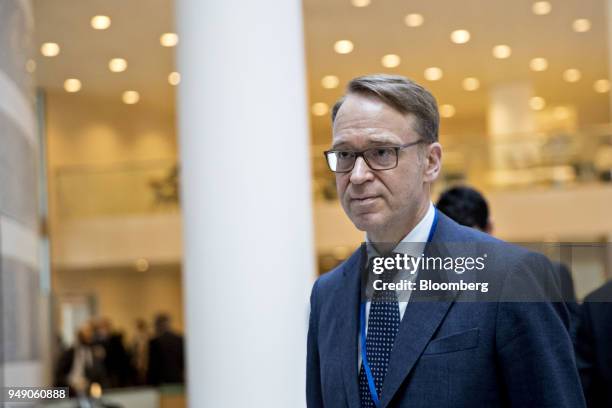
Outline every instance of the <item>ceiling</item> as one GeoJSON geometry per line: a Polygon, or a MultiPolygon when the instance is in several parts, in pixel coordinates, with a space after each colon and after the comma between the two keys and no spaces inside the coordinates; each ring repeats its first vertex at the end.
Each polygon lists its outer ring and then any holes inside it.
{"type": "MultiPolygon", "coordinates": [[[[533,1],[525,0],[504,1],[474,0],[453,1],[435,0],[416,2],[397,0],[371,0],[369,7],[357,8],[352,6],[350,0],[306,0],[304,9],[310,97],[312,102],[320,101],[332,105],[339,96],[347,81],[356,76],[374,72],[396,73],[407,76],[423,84],[431,90],[440,104],[452,104],[456,109],[455,118],[443,120],[442,128],[453,128],[452,123],[478,120],[484,124],[488,99],[488,89],[495,84],[513,81],[531,81],[536,94],[546,99],[548,105],[562,105],[575,104],[582,124],[608,122],[608,95],[595,93],[592,86],[595,80],[608,77],[608,66],[606,4],[605,0],[578,0],[552,1],[552,13],[539,17],[532,12],[533,1]],[[341,55],[334,52],[333,43],[341,39],[350,39],[356,46],[351,54],[341,55]],[[458,45],[450,42],[450,33],[457,29],[468,29],[472,39],[466,44],[458,45]],[[492,47],[497,44],[508,44],[512,49],[512,56],[504,61],[492,57],[492,47]],[[424,79],[424,69],[433,66],[441,67],[445,75],[439,82],[429,82],[424,79]],[[383,68],[380,62],[383,55],[392,53],[401,56],[401,66],[392,69],[383,68]],[[404,15],[417,12],[425,16],[422,27],[410,28],[404,24],[404,15]],[[536,57],[545,57],[550,66],[546,72],[531,72],[528,61],[536,57]],[[588,18],[592,24],[591,30],[585,33],[575,33],[570,26],[576,18],[588,18]],[[320,83],[321,77],[331,74],[340,77],[340,89],[325,90],[320,83]],[[462,89],[461,82],[464,77],[477,77],[481,83],[481,88],[473,93],[462,89]],[[569,68],[578,68],[583,75],[578,83],[569,83],[562,80],[563,71],[569,68]]],[[[327,115],[322,117],[312,117],[313,139],[324,144],[329,140],[329,119],[327,115]]]]}
{"type": "MultiPolygon", "coordinates": [[[[304,0],[304,22],[310,103],[324,102],[331,106],[340,95],[348,80],[358,75],[375,72],[390,72],[405,75],[425,84],[436,96],[440,104],[452,104],[456,109],[456,116],[443,120],[442,129],[451,129],[454,123],[475,122],[484,123],[490,86],[511,81],[531,81],[536,94],[544,98],[548,105],[575,105],[582,125],[609,121],[608,94],[595,94],[592,85],[595,80],[608,77],[607,13],[605,0],[552,0],[552,13],[538,17],[531,12],[532,0],[501,1],[481,0],[434,0],[415,2],[400,0],[371,0],[370,6],[358,8],[351,5],[351,0],[304,0]],[[449,41],[450,32],[456,29],[468,29],[472,38],[467,44],[457,45],[449,41]],[[496,43],[512,46],[512,57],[501,61],[492,57],[491,50],[496,43]],[[349,39],[356,45],[352,53],[344,55],[334,53],[333,44],[340,39],[349,39]],[[445,74],[439,82],[429,82],[424,79],[423,70],[431,66],[441,67],[445,74]],[[587,17],[592,23],[591,31],[576,34],[571,28],[572,20],[587,17]],[[408,28],[402,20],[407,13],[421,13],[425,24],[416,28],[408,28]],[[548,59],[549,67],[545,72],[530,72],[529,62],[534,56],[548,59]],[[382,55],[399,54],[402,62],[396,69],[383,68],[380,62],[382,55]],[[479,78],[481,85],[479,90],[470,93],[462,89],[461,80],[467,76],[479,78]],[[569,68],[578,68],[583,75],[577,83],[564,82],[562,72],[569,68]],[[336,89],[324,89],[320,82],[324,75],[337,75],[341,85],[336,89]]],[[[44,41],[54,41],[62,46],[61,54],[54,58],[37,57],[37,80],[45,89],[61,89],[65,78],[76,76],[84,83],[82,92],[116,96],[119,104],[123,90],[132,89],[141,92],[141,100],[168,109],[174,109],[174,88],[167,83],[167,76],[174,68],[174,49],[159,46],[159,37],[163,32],[174,31],[172,0],[34,0],[38,47],[44,41]],[[97,13],[111,16],[113,24],[107,31],[94,31],[89,25],[90,18],[97,13]],[[113,57],[127,58],[128,70],[122,73],[111,73],[106,66],[113,57]]],[[[329,139],[329,116],[311,116],[313,143],[326,143],[329,139]]]]}
{"type": "Polygon", "coordinates": [[[36,51],[43,42],[57,42],[61,48],[60,55],[52,58],[44,57],[37,51],[36,74],[38,84],[47,90],[62,90],[65,78],[78,78],[82,83],[81,94],[93,94],[116,99],[117,103],[121,103],[121,94],[127,90],[137,90],[140,94],[141,102],[165,109],[174,109],[174,88],[168,82],[168,74],[174,70],[174,48],[161,47],[159,39],[162,33],[174,31],[173,1],[169,0],[33,0],[36,32],[36,51]],[[90,20],[95,15],[109,15],[113,21],[107,30],[92,30],[90,20]],[[117,57],[127,59],[128,69],[120,73],[113,73],[108,68],[109,60],[117,57]]]}

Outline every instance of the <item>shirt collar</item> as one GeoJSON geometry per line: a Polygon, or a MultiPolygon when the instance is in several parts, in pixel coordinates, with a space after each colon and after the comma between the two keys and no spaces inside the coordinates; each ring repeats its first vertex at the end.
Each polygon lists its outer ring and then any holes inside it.
{"type": "MultiPolygon", "coordinates": [[[[425,215],[417,224],[397,245],[392,252],[396,253],[405,254],[415,257],[419,257],[422,256],[423,250],[428,239],[430,231],[432,227],[435,216],[435,206],[430,202],[429,207],[425,215]]],[[[370,241],[366,233],[366,246],[368,258],[368,262],[372,257],[380,256],[373,245],[369,245],[370,241]]]]}

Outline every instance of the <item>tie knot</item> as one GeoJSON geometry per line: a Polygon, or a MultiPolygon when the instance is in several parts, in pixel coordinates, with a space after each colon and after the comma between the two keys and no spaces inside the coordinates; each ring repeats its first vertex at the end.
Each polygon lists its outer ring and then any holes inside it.
{"type": "Polygon", "coordinates": [[[395,281],[398,272],[399,271],[395,268],[391,269],[385,269],[383,273],[380,276],[381,280],[385,283],[390,283],[395,281]]]}

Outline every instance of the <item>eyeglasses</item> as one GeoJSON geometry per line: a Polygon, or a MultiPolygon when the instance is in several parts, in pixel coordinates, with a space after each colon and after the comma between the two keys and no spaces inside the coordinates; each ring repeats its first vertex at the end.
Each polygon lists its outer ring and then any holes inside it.
{"type": "Polygon", "coordinates": [[[331,171],[337,173],[346,173],[351,171],[354,167],[357,158],[362,157],[371,170],[388,170],[397,167],[398,163],[399,151],[406,148],[425,142],[421,139],[414,142],[397,146],[379,146],[359,151],[343,150],[329,150],[324,152],[328,165],[331,171]]]}

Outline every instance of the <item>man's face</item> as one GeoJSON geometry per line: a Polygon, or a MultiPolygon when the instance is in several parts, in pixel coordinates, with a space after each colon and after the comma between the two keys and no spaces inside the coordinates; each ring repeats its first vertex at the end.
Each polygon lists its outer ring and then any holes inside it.
{"type": "MultiPolygon", "coordinates": [[[[389,170],[371,170],[362,157],[357,157],[353,170],[348,173],[336,173],[337,190],[344,210],[357,228],[377,237],[388,236],[388,230],[403,229],[410,224],[423,204],[428,202],[428,190],[423,183],[427,181],[433,181],[428,171],[428,153],[418,152],[424,145],[417,145],[399,151],[397,167],[389,170]]],[[[377,146],[396,146],[413,142],[422,139],[414,130],[414,116],[402,114],[391,107],[374,98],[349,93],[339,110],[334,123],[332,149],[361,150],[377,146]]]]}

